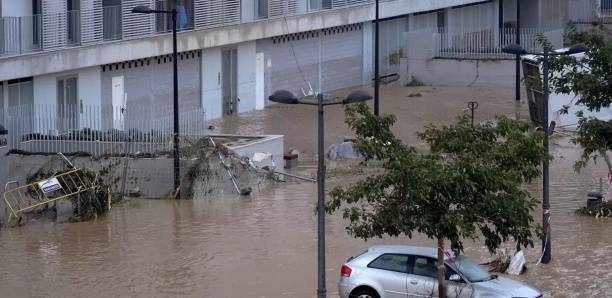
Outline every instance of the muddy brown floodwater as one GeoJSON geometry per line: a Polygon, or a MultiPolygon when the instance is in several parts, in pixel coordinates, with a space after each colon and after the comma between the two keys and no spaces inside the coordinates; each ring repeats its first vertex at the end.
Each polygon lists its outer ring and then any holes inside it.
{"type": "MultiPolygon", "coordinates": [[[[0,229],[0,297],[299,297],[316,297],[317,275],[316,217],[313,211],[316,200],[316,183],[289,183],[275,188],[255,189],[249,198],[233,194],[182,201],[158,200],[134,200],[115,206],[108,215],[91,222],[63,224],[30,223],[20,228],[0,229]]],[[[517,278],[537,286],[548,297],[612,297],[612,260],[609,256],[612,240],[608,235],[612,220],[575,215],[572,211],[585,204],[587,192],[598,188],[599,180],[606,172],[604,164],[591,165],[577,174],[571,168],[580,150],[569,143],[569,138],[560,134],[552,140],[551,149],[556,158],[551,164],[552,244],[553,261],[545,265],[535,265],[539,257],[540,243],[526,251],[529,272],[517,278]]],[[[384,113],[396,110],[400,117],[395,129],[410,142],[412,135],[428,118],[441,124],[450,121],[470,99],[479,95],[480,106],[477,115],[481,121],[498,113],[511,115],[515,113],[511,90],[502,92],[503,99],[492,99],[492,92],[466,88],[441,88],[440,93],[430,87],[421,87],[431,89],[427,96],[423,95],[415,105],[391,100],[382,103],[384,113]],[[460,95],[456,103],[443,102],[443,98],[452,99],[453,95],[460,95]],[[411,121],[417,117],[423,120],[415,124],[411,121]]],[[[244,132],[281,133],[286,135],[286,145],[313,150],[317,124],[305,114],[314,112],[275,107],[238,118],[224,120],[216,124],[223,133],[244,132]],[[271,126],[277,119],[281,125],[271,126]]],[[[374,244],[388,243],[418,245],[436,245],[419,234],[414,238],[375,239],[367,242],[349,237],[343,229],[347,223],[338,213],[327,217],[327,279],[328,297],[335,297],[340,267],[347,258],[374,244]]],[[[480,243],[467,242],[466,254],[480,262],[490,261],[490,256],[480,243]]],[[[330,144],[348,133],[338,113],[327,127],[331,130],[330,144]]],[[[347,174],[330,179],[327,186],[345,185],[363,176],[347,174]]],[[[537,198],[541,193],[541,181],[535,181],[529,188],[537,198]]],[[[541,220],[541,210],[532,213],[537,220],[541,220]]],[[[399,90],[400,100],[413,100],[404,96],[399,90]]],[[[513,244],[507,244],[509,251],[513,253],[513,244]]]]}

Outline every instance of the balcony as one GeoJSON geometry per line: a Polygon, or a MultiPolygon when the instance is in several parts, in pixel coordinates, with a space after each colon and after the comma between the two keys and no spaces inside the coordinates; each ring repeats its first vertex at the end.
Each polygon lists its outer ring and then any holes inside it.
{"type": "MultiPolygon", "coordinates": [[[[121,40],[127,40],[169,33],[172,29],[171,14],[158,14],[144,15],[131,13],[132,7],[125,7],[120,0],[103,0],[87,6],[75,5],[53,11],[46,11],[41,15],[17,17],[3,17],[0,23],[0,57],[22,55],[38,51],[57,50],[79,46],[90,45],[121,40]]],[[[152,8],[162,10],[178,9],[177,27],[179,31],[215,28],[260,20],[279,18],[304,14],[321,10],[338,9],[354,6],[373,4],[374,0],[195,0],[162,0],[153,2],[152,8]]],[[[380,0],[385,2],[398,0],[380,0]]]]}
{"type": "Polygon", "coordinates": [[[42,15],[32,15],[34,16],[10,17],[3,17],[0,22],[0,56],[8,56],[25,54],[42,50],[42,15]]]}
{"type": "MultiPolygon", "coordinates": [[[[163,1],[156,1],[155,5],[155,9],[158,10],[172,11],[173,9],[177,9],[177,19],[176,23],[177,27],[177,31],[188,30],[194,29],[194,0],[165,0],[163,1]]],[[[155,14],[155,32],[160,33],[172,32],[172,14],[155,14]]]]}

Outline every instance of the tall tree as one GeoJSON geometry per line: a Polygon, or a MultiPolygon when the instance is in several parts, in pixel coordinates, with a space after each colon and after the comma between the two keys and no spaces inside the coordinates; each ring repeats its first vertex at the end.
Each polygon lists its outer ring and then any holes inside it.
{"type": "MultiPolygon", "coordinates": [[[[460,117],[455,125],[438,127],[431,125],[417,135],[432,149],[429,154],[418,154],[415,148],[406,146],[390,130],[397,118],[393,115],[374,116],[366,104],[346,106],[346,122],[356,135],[354,149],[368,160],[374,159],[382,162],[382,171],[345,188],[339,187],[330,191],[330,199],[326,204],[326,209],[330,214],[342,208],[344,218],[350,221],[347,230],[350,235],[367,240],[376,237],[405,235],[410,238],[418,232],[438,241],[438,264],[444,264],[444,240],[450,241],[450,247],[457,255],[463,251],[462,239],[484,239],[486,247],[493,253],[503,242],[512,239],[523,245],[533,247],[532,236],[533,219],[530,213],[538,202],[521,186],[540,175],[539,166],[545,158],[550,158],[541,147],[543,133],[533,131],[530,123],[498,116],[495,123],[489,122],[472,126],[468,116],[460,117]]],[[[445,292],[444,266],[438,266],[438,296],[444,298],[445,292]]]]}
{"type": "MultiPolygon", "coordinates": [[[[571,44],[584,43],[591,49],[580,59],[568,56],[557,56],[551,57],[549,65],[550,70],[549,74],[550,90],[553,93],[578,95],[571,104],[583,106],[584,110],[576,112],[579,119],[576,137],[572,138],[572,143],[580,145],[583,149],[582,157],[575,164],[575,170],[578,171],[585,166],[590,159],[596,160],[599,155],[606,161],[609,171],[612,172],[612,164],[606,152],[612,149],[612,122],[590,117],[585,117],[583,111],[599,111],[605,108],[609,108],[612,103],[612,31],[599,22],[594,24],[591,30],[581,31],[571,22],[568,26],[568,33],[566,37],[571,44]]],[[[540,42],[543,46],[551,47],[550,43],[541,37],[540,42]]],[[[568,113],[569,106],[565,106],[560,113],[568,113]]]]}

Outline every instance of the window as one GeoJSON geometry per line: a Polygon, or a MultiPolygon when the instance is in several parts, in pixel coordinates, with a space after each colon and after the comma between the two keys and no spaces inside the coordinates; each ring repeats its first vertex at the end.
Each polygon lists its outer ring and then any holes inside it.
{"type": "Polygon", "coordinates": [[[369,268],[372,268],[392,271],[406,273],[408,261],[408,255],[390,254],[383,254],[368,265],[369,268]]]}
{"type": "Polygon", "coordinates": [[[103,40],[114,40],[121,39],[122,35],[122,11],[121,0],[102,0],[102,18],[103,40]]]}
{"type": "Polygon", "coordinates": [[[257,19],[269,18],[268,17],[268,0],[255,0],[255,15],[257,19]]]}
{"type": "Polygon", "coordinates": [[[427,277],[436,278],[437,276],[437,261],[431,258],[423,257],[415,257],[413,268],[413,274],[427,277]]]}
{"type": "Polygon", "coordinates": [[[327,9],[331,9],[332,7],[332,1],[330,0],[310,0],[310,10],[313,11],[327,9]]]}
{"type": "Polygon", "coordinates": [[[492,275],[486,270],[476,263],[464,256],[460,255],[451,261],[452,265],[467,278],[470,282],[476,282],[487,281],[492,279],[492,275]]]}
{"type": "MultiPolygon", "coordinates": [[[[426,257],[416,256],[414,260],[412,274],[418,275],[432,278],[437,279],[437,260],[432,258],[426,257]]],[[[445,279],[449,280],[451,275],[456,274],[455,270],[445,264],[446,269],[445,272],[445,279]]]]}

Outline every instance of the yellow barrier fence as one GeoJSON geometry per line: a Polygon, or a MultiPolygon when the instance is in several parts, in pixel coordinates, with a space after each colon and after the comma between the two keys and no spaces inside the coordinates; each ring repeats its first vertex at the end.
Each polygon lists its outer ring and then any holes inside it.
{"type": "Polygon", "coordinates": [[[36,208],[56,201],[62,199],[67,198],[92,189],[96,187],[95,183],[87,183],[82,179],[83,175],[83,169],[78,168],[54,176],[43,180],[8,190],[4,192],[4,199],[10,211],[10,214],[7,220],[7,224],[14,218],[18,218],[18,214],[35,209],[36,208]]]}

